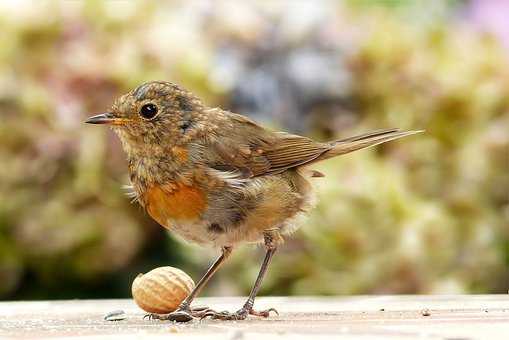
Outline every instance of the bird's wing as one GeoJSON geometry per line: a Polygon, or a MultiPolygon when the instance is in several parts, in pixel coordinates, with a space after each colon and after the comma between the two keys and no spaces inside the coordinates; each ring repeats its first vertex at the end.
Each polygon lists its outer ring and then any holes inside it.
{"type": "Polygon", "coordinates": [[[244,177],[252,177],[282,173],[287,169],[299,166],[312,161],[332,148],[329,144],[316,142],[308,138],[281,132],[272,132],[260,126],[254,122],[243,116],[229,113],[234,128],[210,141],[207,150],[209,164],[216,169],[226,171],[240,171],[244,177]]]}

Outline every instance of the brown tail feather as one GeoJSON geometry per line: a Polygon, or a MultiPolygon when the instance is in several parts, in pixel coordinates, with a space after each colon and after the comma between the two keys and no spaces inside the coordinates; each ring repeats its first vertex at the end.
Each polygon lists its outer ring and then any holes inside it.
{"type": "Polygon", "coordinates": [[[388,129],[386,130],[380,130],[343,139],[331,142],[332,149],[324,153],[316,159],[313,162],[327,159],[355,151],[361,149],[373,146],[393,140],[419,133],[423,132],[423,130],[405,131],[401,131],[397,129],[388,129]]]}
{"type": "Polygon", "coordinates": [[[399,129],[395,128],[393,129],[383,129],[370,132],[343,139],[338,140],[331,143],[350,142],[356,141],[358,140],[365,139],[369,137],[374,137],[382,135],[386,135],[393,132],[399,132],[399,129]]]}

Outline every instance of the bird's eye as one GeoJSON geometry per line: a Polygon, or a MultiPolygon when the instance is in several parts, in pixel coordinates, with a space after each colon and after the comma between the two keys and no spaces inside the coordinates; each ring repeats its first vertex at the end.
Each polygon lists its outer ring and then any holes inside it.
{"type": "Polygon", "coordinates": [[[151,103],[149,103],[142,106],[139,113],[142,117],[146,119],[150,119],[154,118],[157,114],[158,113],[158,109],[156,105],[151,103]]]}

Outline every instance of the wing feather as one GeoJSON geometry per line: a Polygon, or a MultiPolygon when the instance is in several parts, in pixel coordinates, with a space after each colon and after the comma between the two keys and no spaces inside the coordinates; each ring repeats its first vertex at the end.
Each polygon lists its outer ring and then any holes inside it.
{"type": "Polygon", "coordinates": [[[236,171],[242,174],[245,178],[250,177],[279,174],[289,169],[357,150],[416,133],[421,131],[400,131],[396,129],[379,130],[327,143],[316,142],[309,138],[282,132],[274,132],[267,130],[248,118],[237,114],[223,111],[221,113],[228,116],[228,122],[231,122],[230,129],[225,129],[224,133],[218,131],[216,137],[212,138],[207,147],[208,163],[213,168],[220,170],[236,171]]]}
{"type": "Polygon", "coordinates": [[[215,159],[217,163],[216,169],[224,169],[226,165],[228,169],[235,168],[241,172],[252,177],[276,174],[283,172],[288,169],[305,164],[317,158],[325,152],[331,149],[331,145],[316,142],[306,137],[299,136],[281,132],[272,132],[267,130],[248,119],[249,124],[246,124],[245,117],[235,117],[234,121],[238,121],[238,126],[234,129],[234,133],[227,136],[221,136],[213,146],[212,150],[215,150],[215,159]]]}

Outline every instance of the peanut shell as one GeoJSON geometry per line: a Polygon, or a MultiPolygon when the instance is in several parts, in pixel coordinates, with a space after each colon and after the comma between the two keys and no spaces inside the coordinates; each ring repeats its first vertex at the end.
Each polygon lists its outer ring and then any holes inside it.
{"type": "Polygon", "coordinates": [[[167,266],[154,269],[145,274],[139,274],[133,282],[132,287],[132,295],[134,300],[139,307],[145,311],[151,313],[163,314],[175,311],[183,300],[190,294],[195,285],[193,280],[183,271],[177,268],[167,266]]]}

